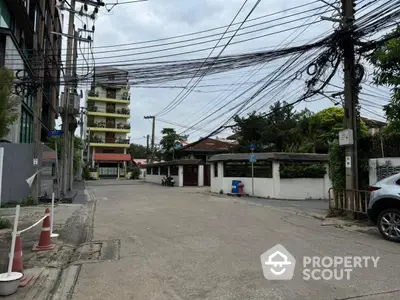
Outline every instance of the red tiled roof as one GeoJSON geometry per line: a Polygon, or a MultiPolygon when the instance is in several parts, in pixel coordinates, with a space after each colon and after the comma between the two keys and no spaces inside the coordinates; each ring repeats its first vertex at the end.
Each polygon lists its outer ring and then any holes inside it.
{"type": "Polygon", "coordinates": [[[120,161],[129,161],[131,160],[131,156],[130,154],[112,153],[94,153],[94,160],[97,161],[111,161],[115,162],[120,161]]]}
{"type": "Polygon", "coordinates": [[[182,147],[177,150],[189,150],[187,151],[194,150],[205,150],[205,151],[209,150],[220,151],[227,151],[232,149],[236,147],[236,145],[232,144],[232,143],[220,141],[215,139],[208,138],[204,140],[197,143],[192,143],[182,147]]]}

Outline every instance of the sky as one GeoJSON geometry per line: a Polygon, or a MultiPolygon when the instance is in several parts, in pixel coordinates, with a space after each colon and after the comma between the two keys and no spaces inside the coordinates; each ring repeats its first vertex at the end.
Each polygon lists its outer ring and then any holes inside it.
{"type": "MultiPolygon", "coordinates": [[[[111,5],[101,8],[95,22],[95,30],[92,56],[86,43],[81,43],[78,58],[78,74],[85,74],[89,68],[93,68],[93,56],[96,65],[110,65],[117,63],[130,64],[134,62],[150,63],[156,61],[198,59],[205,59],[212,50],[198,50],[214,47],[243,4],[245,0],[194,0],[190,1],[176,0],[150,0],[143,2],[116,5],[109,13],[106,9],[111,5]],[[217,30],[173,39],[169,38],[215,28],[225,26],[217,30]],[[214,33],[213,37],[205,38],[214,33]]],[[[151,122],[142,117],[149,115],[156,115],[156,143],[160,142],[162,127],[175,128],[178,133],[189,135],[188,141],[193,141],[207,135],[227,121],[231,124],[230,117],[236,113],[243,116],[252,111],[267,112],[270,105],[278,100],[293,102],[305,91],[306,72],[284,88],[269,89],[242,108],[242,102],[255,93],[258,89],[286,59],[279,59],[266,63],[261,63],[254,66],[204,77],[187,97],[177,106],[166,113],[160,113],[172,101],[183,92],[190,79],[158,83],[149,83],[131,86],[131,131],[130,135],[131,143],[146,144],[146,134],[151,134],[151,122]],[[260,82],[257,86],[247,91],[255,82],[260,82]]],[[[333,8],[326,5],[323,1],[301,0],[262,0],[221,55],[241,54],[302,45],[333,32],[333,22],[320,20],[321,16],[334,17],[333,8]]],[[[366,64],[366,74],[363,81],[363,94],[360,98],[363,116],[381,121],[385,118],[381,108],[387,101],[389,96],[388,89],[372,86],[372,68],[366,64]]],[[[331,99],[321,96],[315,96],[295,106],[296,111],[307,108],[315,112],[334,105],[331,99]]],[[[343,90],[343,73],[342,66],[331,82],[334,86],[329,86],[324,90],[327,95],[343,90]]],[[[215,50],[211,53],[211,57],[217,56],[239,25],[233,25],[215,50]]],[[[258,0],[248,0],[234,22],[242,22],[258,0]]],[[[76,27],[82,27],[85,23],[89,29],[93,26],[91,21],[83,16],[75,19],[76,27]]],[[[284,73],[278,79],[295,77],[289,71],[284,73]]],[[[221,138],[231,135],[231,131],[227,130],[217,135],[221,138]]],[[[78,88],[84,91],[90,87],[83,82],[78,88]]],[[[64,28],[66,32],[68,18],[64,18],[64,28]]],[[[114,3],[116,0],[103,0],[107,3],[114,3]]],[[[119,0],[120,4],[128,0],[119,0]]],[[[78,3],[76,9],[83,5],[78,3]]]]}

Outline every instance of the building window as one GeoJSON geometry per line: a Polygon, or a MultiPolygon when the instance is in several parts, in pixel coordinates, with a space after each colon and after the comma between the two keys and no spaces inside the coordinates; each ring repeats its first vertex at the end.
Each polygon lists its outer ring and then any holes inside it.
{"type": "Polygon", "coordinates": [[[163,166],[161,167],[160,168],[160,175],[168,176],[166,175],[168,175],[168,166],[163,166]]]}
{"type": "Polygon", "coordinates": [[[218,177],[218,164],[216,161],[213,165],[214,169],[214,177],[218,177]]]}
{"type": "MultiPolygon", "coordinates": [[[[252,177],[252,172],[251,163],[247,161],[229,161],[224,163],[224,177],[232,177],[236,178],[245,177],[252,177]]],[[[254,165],[254,178],[272,178],[272,161],[257,161],[254,165]]]]}
{"type": "Polygon", "coordinates": [[[22,107],[21,113],[21,117],[20,136],[20,142],[23,143],[32,143],[33,139],[33,119],[32,115],[23,108],[22,107]]]}
{"type": "Polygon", "coordinates": [[[179,175],[178,171],[179,173],[179,167],[176,165],[172,165],[174,166],[170,166],[170,176],[177,176],[179,175]]]}
{"type": "Polygon", "coordinates": [[[11,29],[11,20],[12,18],[10,13],[6,5],[4,0],[0,0],[0,27],[8,28],[11,29]]]}
{"type": "Polygon", "coordinates": [[[152,168],[146,168],[146,171],[147,175],[151,175],[152,173],[152,168]]]}
{"type": "Polygon", "coordinates": [[[1,36],[0,37],[0,67],[4,67],[5,65],[5,59],[6,43],[6,37],[7,36],[3,35],[1,36]]]}
{"type": "Polygon", "coordinates": [[[39,16],[38,7],[36,6],[34,10],[34,32],[36,33],[38,32],[39,24],[39,16]]]}

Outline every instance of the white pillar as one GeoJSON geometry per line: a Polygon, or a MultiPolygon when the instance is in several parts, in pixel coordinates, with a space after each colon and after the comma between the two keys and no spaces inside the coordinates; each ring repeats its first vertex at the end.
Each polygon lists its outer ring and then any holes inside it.
{"type": "Polygon", "coordinates": [[[96,167],[95,166],[94,153],[95,155],[95,147],[93,147],[92,150],[92,168],[96,167]]]}
{"type": "MultiPolygon", "coordinates": [[[[224,164],[222,160],[221,162],[217,162],[218,174],[218,179],[220,190],[222,190],[223,193],[230,193],[231,191],[231,185],[229,185],[229,190],[224,190],[224,164]]],[[[221,191],[217,191],[218,193],[221,191]]]]}
{"type": "Polygon", "coordinates": [[[273,198],[275,198],[279,197],[280,191],[280,176],[279,165],[280,165],[279,161],[275,161],[275,159],[272,163],[272,167],[273,185],[273,189],[270,196],[273,198]]]}
{"type": "Polygon", "coordinates": [[[178,175],[178,185],[179,187],[183,187],[183,175],[184,177],[183,165],[179,165],[178,170],[179,168],[178,175]]]}
{"type": "Polygon", "coordinates": [[[198,186],[204,186],[204,165],[199,165],[198,168],[198,186]]]}
{"type": "Polygon", "coordinates": [[[376,159],[369,159],[369,185],[373,185],[374,184],[378,181],[377,178],[377,170],[378,160],[376,159]]]}
{"type": "Polygon", "coordinates": [[[169,178],[170,174],[170,166],[167,166],[167,175],[169,178]]]}

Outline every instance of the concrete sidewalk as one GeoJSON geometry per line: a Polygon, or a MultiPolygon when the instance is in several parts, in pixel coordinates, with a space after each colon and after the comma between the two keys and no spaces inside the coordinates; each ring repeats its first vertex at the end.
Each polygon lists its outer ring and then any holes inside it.
{"type": "MultiPolygon", "coordinates": [[[[21,239],[23,247],[23,261],[25,273],[34,276],[33,280],[24,288],[19,288],[17,293],[6,298],[11,300],[28,299],[47,299],[58,280],[62,269],[68,262],[75,249],[75,247],[86,240],[88,234],[87,221],[91,208],[90,205],[74,204],[60,204],[55,206],[54,217],[54,232],[59,234],[59,238],[52,241],[57,245],[53,251],[33,252],[32,249],[33,245],[39,241],[42,224],[39,225],[21,234],[21,239]]],[[[34,207],[21,207],[20,218],[18,229],[21,230],[28,227],[44,216],[45,205],[41,205],[34,207]]],[[[11,240],[11,229],[2,229],[0,233],[0,272],[6,271],[8,263],[8,256],[11,240]]],[[[14,218],[15,208],[2,208],[0,211],[0,216],[8,219],[13,222],[14,218]]]]}

